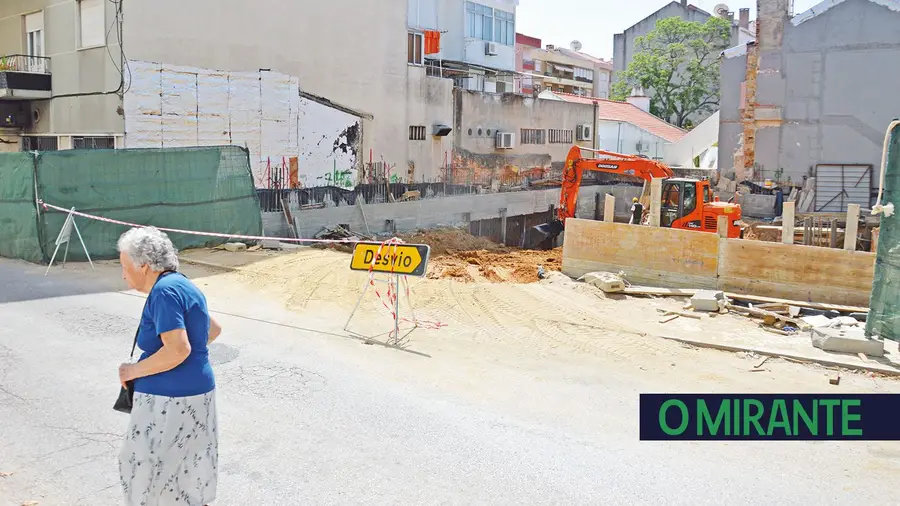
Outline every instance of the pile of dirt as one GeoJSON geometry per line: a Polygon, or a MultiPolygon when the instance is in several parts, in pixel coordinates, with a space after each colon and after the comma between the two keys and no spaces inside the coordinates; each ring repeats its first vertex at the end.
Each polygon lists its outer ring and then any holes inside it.
{"type": "Polygon", "coordinates": [[[476,250],[433,256],[427,276],[432,279],[442,279],[447,278],[465,282],[497,282],[530,283],[539,281],[539,268],[543,268],[544,274],[561,270],[562,258],[562,250],[558,248],[550,251],[538,251],[505,249],[498,251],[476,250]]]}
{"type": "Polygon", "coordinates": [[[473,236],[463,229],[449,228],[423,231],[400,235],[401,239],[407,243],[428,244],[431,248],[431,255],[435,256],[448,254],[461,251],[486,250],[491,251],[502,250],[506,248],[486,238],[473,236]]]}
{"type": "Polygon", "coordinates": [[[405,241],[411,243],[428,244],[431,248],[431,258],[426,276],[431,279],[451,279],[463,282],[530,283],[539,281],[539,267],[542,267],[545,273],[561,270],[562,250],[543,251],[523,250],[507,247],[483,237],[473,236],[463,229],[452,228],[422,231],[399,236],[405,241]]]}

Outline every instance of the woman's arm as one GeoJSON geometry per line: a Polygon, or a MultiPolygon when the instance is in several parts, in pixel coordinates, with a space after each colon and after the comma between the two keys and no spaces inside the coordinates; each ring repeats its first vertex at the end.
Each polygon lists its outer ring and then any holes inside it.
{"type": "Polygon", "coordinates": [[[146,359],[134,364],[123,364],[120,368],[120,380],[123,382],[168,371],[180,365],[189,355],[191,351],[191,346],[185,329],[176,329],[160,334],[163,345],[158,351],[146,359]]]}
{"type": "Polygon", "coordinates": [[[221,334],[222,328],[216,320],[210,316],[210,322],[209,335],[207,344],[211,343],[221,334]]]}

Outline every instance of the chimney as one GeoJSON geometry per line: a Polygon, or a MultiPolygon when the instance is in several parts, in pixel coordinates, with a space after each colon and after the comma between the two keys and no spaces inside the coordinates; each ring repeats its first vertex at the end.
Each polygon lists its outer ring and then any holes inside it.
{"type": "Polygon", "coordinates": [[[739,11],[739,27],[746,29],[749,29],[749,25],[750,9],[748,8],[740,8],[739,11]]]}
{"type": "Polygon", "coordinates": [[[551,44],[547,44],[546,46],[546,50],[553,51],[555,49],[555,45],[551,44]]]}
{"type": "Polygon", "coordinates": [[[644,111],[649,113],[650,107],[650,97],[646,96],[643,90],[640,86],[637,86],[632,89],[630,96],[626,98],[626,102],[627,102],[644,111]]]}
{"type": "Polygon", "coordinates": [[[681,3],[682,7],[687,7],[687,0],[681,0],[681,3]]]}
{"type": "Polygon", "coordinates": [[[788,20],[790,16],[791,0],[758,0],[757,5],[757,17],[756,28],[757,34],[756,41],[757,45],[761,51],[766,51],[777,50],[781,48],[784,29],[785,24],[788,20]]]}

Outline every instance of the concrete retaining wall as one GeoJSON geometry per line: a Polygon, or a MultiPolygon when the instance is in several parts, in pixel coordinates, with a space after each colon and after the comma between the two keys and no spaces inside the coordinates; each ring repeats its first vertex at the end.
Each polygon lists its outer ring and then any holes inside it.
{"type": "MultiPolygon", "coordinates": [[[[443,197],[407,202],[340,206],[313,210],[292,210],[299,237],[310,238],[324,227],[332,227],[339,224],[348,224],[352,230],[374,234],[389,233],[392,229],[388,221],[393,221],[396,232],[405,232],[433,228],[467,226],[468,221],[495,218],[500,215],[500,210],[505,208],[507,216],[516,216],[545,211],[552,205],[557,205],[559,200],[559,189],[443,197]]],[[[616,216],[622,220],[627,220],[632,198],[639,195],[641,188],[629,186],[604,186],[583,186],[579,193],[576,216],[593,219],[595,210],[595,194],[610,192],[616,197],[616,216]]],[[[275,236],[283,234],[281,213],[263,213],[274,215],[264,219],[265,235],[275,236]]]]}
{"type": "Polygon", "coordinates": [[[717,288],[726,291],[797,300],[860,306],[867,306],[873,280],[875,255],[868,252],[735,239],[720,239],[717,234],[574,219],[567,222],[563,248],[563,272],[575,278],[591,271],[624,271],[632,283],[645,285],[684,288],[717,288]]]}

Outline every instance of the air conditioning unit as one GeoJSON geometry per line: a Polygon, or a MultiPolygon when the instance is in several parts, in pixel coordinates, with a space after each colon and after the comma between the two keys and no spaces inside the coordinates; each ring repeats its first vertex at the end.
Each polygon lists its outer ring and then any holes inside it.
{"type": "Polygon", "coordinates": [[[496,56],[497,54],[497,48],[495,43],[493,42],[486,42],[485,45],[485,55],[490,56],[496,56]]]}
{"type": "Polygon", "coordinates": [[[512,149],[514,146],[514,134],[511,132],[502,132],[498,131],[495,138],[496,140],[496,149],[512,149]]]}
{"type": "Polygon", "coordinates": [[[447,136],[452,130],[452,128],[446,125],[442,124],[433,124],[432,135],[440,137],[447,136]]]}
{"type": "Polygon", "coordinates": [[[576,132],[576,140],[581,141],[589,141],[593,140],[592,124],[581,124],[577,125],[576,132]]]}

